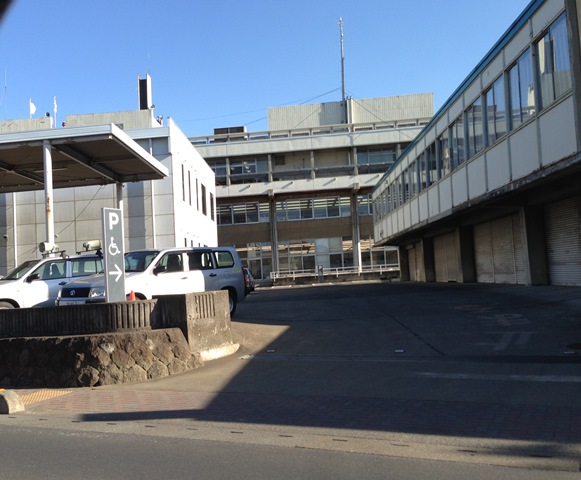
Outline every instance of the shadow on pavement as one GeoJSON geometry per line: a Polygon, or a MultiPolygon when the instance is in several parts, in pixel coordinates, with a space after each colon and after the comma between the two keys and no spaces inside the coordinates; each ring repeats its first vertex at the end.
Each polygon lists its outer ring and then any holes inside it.
{"type": "Polygon", "coordinates": [[[88,413],[81,416],[83,421],[125,421],[171,419],[345,429],[412,434],[581,444],[581,408],[574,399],[581,397],[581,379],[578,368],[581,357],[566,349],[581,339],[578,320],[581,292],[569,288],[471,285],[366,284],[258,291],[239,307],[237,321],[242,349],[234,358],[217,360],[198,370],[172,379],[165,387],[193,395],[197,392],[215,392],[213,400],[204,408],[166,408],[110,413],[88,413]],[[259,336],[260,327],[269,333],[259,336]]]}

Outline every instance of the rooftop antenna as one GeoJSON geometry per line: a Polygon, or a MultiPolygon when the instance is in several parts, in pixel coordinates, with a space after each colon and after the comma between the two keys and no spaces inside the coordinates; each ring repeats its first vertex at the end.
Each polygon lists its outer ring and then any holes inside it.
{"type": "Polygon", "coordinates": [[[344,119],[345,123],[348,123],[347,102],[346,94],[345,89],[345,77],[344,54],[344,46],[343,23],[342,16],[339,20],[340,32],[341,59],[341,73],[342,95],[342,99],[344,110],[344,119]]]}

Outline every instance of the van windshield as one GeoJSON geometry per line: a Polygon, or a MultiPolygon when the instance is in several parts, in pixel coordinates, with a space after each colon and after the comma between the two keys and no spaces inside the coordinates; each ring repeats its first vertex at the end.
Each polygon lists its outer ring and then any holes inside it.
{"type": "Polygon", "coordinates": [[[158,255],[159,251],[154,250],[150,251],[129,252],[125,254],[125,272],[142,272],[147,269],[155,257],[158,255]]]}
{"type": "Polygon", "coordinates": [[[2,280],[16,280],[21,278],[27,275],[31,269],[37,265],[41,260],[31,260],[23,263],[3,277],[2,280]]]}

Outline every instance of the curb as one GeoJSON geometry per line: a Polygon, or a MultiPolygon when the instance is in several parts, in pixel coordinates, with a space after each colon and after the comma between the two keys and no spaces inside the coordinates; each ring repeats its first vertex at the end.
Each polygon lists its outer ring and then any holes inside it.
{"type": "Polygon", "coordinates": [[[0,389],[0,414],[10,414],[18,412],[25,410],[24,405],[19,395],[12,390],[8,390],[0,389]]]}

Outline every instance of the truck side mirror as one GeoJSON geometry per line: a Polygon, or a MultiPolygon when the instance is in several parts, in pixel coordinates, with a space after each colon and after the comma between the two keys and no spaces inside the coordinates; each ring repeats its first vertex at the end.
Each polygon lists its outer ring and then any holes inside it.
{"type": "Polygon", "coordinates": [[[166,271],[166,268],[167,267],[159,265],[161,266],[156,266],[153,270],[153,274],[155,275],[159,275],[158,274],[166,271]]]}
{"type": "Polygon", "coordinates": [[[30,283],[35,280],[38,280],[40,277],[38,273],[35,273],[30,275],[26,278],[26,282],[29,283],[30,283]]]}

